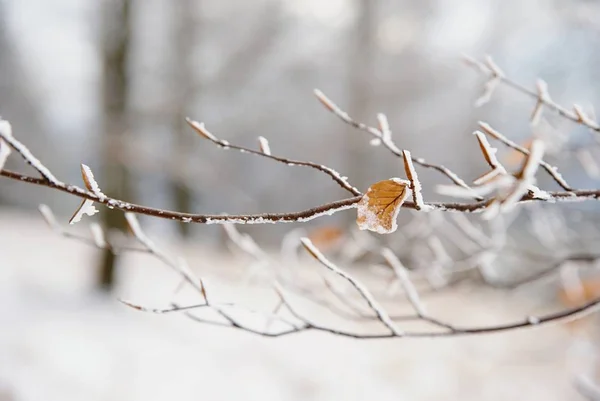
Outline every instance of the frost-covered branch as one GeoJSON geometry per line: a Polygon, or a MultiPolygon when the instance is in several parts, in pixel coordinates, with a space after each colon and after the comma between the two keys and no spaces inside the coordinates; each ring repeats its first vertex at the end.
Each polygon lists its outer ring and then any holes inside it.
{"type": "Polygon", "coordinates": [[[512,323],[487,326],[459,327],[429,316],[422,304],[417,291],[404,270],[399,270],[397,264],[398,260],[388,249],[384,256],[393,266],[402,281],[408,298],[416,312],[415,315],[391,316],[375,301],[369,291],[360,281],[344,272],[327,259],[315,246],[304,239],[303,244],[322,264],[334,273],[348,281],[368,303],[377,316],[353,315],[347,316],[349,320],[376,320],[384,323],[388,329],[386,333],[374,332],[357,332],[350,330],[334,328],[317,323],[299,312],[285,293],[287,289],[277,281],[272,286],[279,299],[272,312],[264,312],[248,309],[232,303],[220,303],[210,302],[205,290],[205,283],[191,273],[182,259],[169,257],[145,234],[136,220],[129,217],[129,224],[134,235],[143,248],[137,248],[109,245],[107,239],[99,240],[96,233],[91,239],[68,233],[61,228],[48,207],[44,206],[39,209],[52,229],[65,237],[81,241],[89,245],[100,248],[108,247],[115,252],[143,252],[157,258],[199,292],[203,299],[202,303],[183,305],[173,302],[164,307],[151,307],[133,302],[121,300],[123,304],[141,312],[158,314],[181,313],[191,320],[205,324],[231,328],[266,337],[278,337],[308,331],[317,331],[345,337],[360,339],[372,339],[418,337],[438,337],[459,336],[501,332],[572,320],[596,311],[600,303],[600,299],[596,299],[574,308],[539,316],[530,316],[512,323]],[[396,328],[396,321],[412,321],[425,321],[444,330],[402,331],[396,328]],[[234,316],[234,312],[253,315],[267,323],[262,329],[244,322],[234,316]],[[195,311],[211,311],[221,317],[223,321],[216,320],[197,315],[195,311]],[[293,320],[282,315],[286,311],[292,315],[293,320]]]}
{"type": "Polygon", "coordinates": [[[230,144],[228,141],[219,139],[207,130],[203,124],[195,121],[188,118],[186,121],[194,130],[204,138],[209,140],[218,146],[223,149],[230,149],[237,150],[243,153],[252,154],[268,158],[275,161],[291,166],[303,166],[315,169],[329,176],[344,189],[356,196],[362,193],[350,184],[347,179],[333,169],[326,166],[310,162],[294,160],[289,159],[272,155],[268,141],[263,137],[259,137],[259,142],[260,150],[258,151],[244,147],[230,144]]]}
{"type": "Polygon", "coordinates": [[[308,252],[325,267],[351,284],[367,303],[382,323],[389,329],[391,333],[397,336],[402,336],[403,332],[398,328],[383,308],[374,298],[368,289],[364,285],[349,274],[338,267],[326,258],[312,243],[309,238],[302,238],[301,240],[303,245],[308,252]]]}
{"type": "MultiPolygon", "coordinates": [[[[527,157],[531,151],[509,139],[498,131],[493,128],[488,124],[484,122],[479,122],[479,125],[485,134],[499,141],[508,147],[522,154],[527,157]]],[[[551,165],[542,159],[539,163],[542,168],[551,176],[560,187],[567,191],[573,191],[573,189],[566,181],[559,172],[557,168],[551,165]]]]}
{"type": "Polygon", "coordinates": [[[484,74],[489,78],[485,86],[486,88],[483,96],[476,101],[476,106],[480,106],[485,103],[490,99],[495,88],[501,83],[518,91],[536,100],[536,104],[532,113],[531,120],[532,124],[536,124],[540,119],[542,111],[544,107],[559,114],[563,117],[576,123],[584,126],[595,132],[600,133],[600,125],[592,117],[587,115],[578,105],[573,105],[573,109],[571,110],[558,104],[551,99],[546,83],[540,80],[536,83],[536,90],[529,89],[525,86],[518,83],[507,77],[493,61],[490,56],[486,56],[483,62],[475,59],[469,56],[463,56],[466,63],[484,74]]]}
{"type": "MultiPolygon", "coordinates": [[[[403,158],[404,156],[401,150],[394,142],[392,138],[390,128],[386,118],[382,113],[378,117],[380,124],[380,128],[373,127],[357,121],[350,117],[348,113],[343,110],[338,106],[322,92],[315,88],[314,93],[318,100],[331,112],[347,124],[357,129],[364,131],[371,135],[375,139],[371,143],[375,145],[383,144],[388,150],[398,157],[403,158]]],[[[448,168],[442,165],[437,165],[426,162],[423,158],[418,157],[413,159],[413,161],[423,167],[433,169],[440,172],[457,185],[468,190],[470,189],[466,182],[448,168]]],[[[480,200],[483,198],[477,197],[475,198],[480,200]]]]}
{"type": "MultiPolygon", "coordinates": [[[[309,162],[302,162],[273,156],[265,149],[263,140],[263,150],[257,151],[230,144],[226,141],[218,139],[204,128],[202,124],[189,121],[193,128],[205,138],[225,149],[229,148],[269,158],[286,164],[307,166],[318,170],[328,175],[350,192],[357,195],[351,198],[335,201],[303,211],[287,213],[271,213],[240,215],[214,214],[194,214],[153,208],[116,199],[102,192],[89,167],[82,165],[82,175],[86,188],[64,183],[56,178],[28,149],[13,136],[9,124],[3,121],[0,132],[0,139],[16,151],[41,174],[42,179],[4,169],[0,171],[0,175],[22,182],[44,186],[68,193],[82,199],[82,203],[73,217],[73,222],[85,214],[92,215],[95,211],[93,204],[103,204],[109,208],[118,210],[188,223],[213,224],[256,224],[296,222],[305,222],[326,215],[357,207],[365,195],[349,184],[347,180],[334,170],[327,167],[309,162]]],[[[476,202],[421,203],[421,199],[417,196],[415,202],[405,201],[397,203],[398,208],[421,209],[463,212],[484,212],[492,202],[493,198],[476,202]]],[[[538,193],[530,191],[517,199],[517,203],[534,200],[550,201],[596,199],[600,196],[600,190],[571,190],[567,192],[546,192],[541,199],[538,193]]],[[[474,188],[455,186],[465,191],[469,198],[476,192],[474,188]]],[[[408,160],[407,170],[413,177],[413,186],[416,182],[416,175],[408,160]]],[[[540,159],[540,165],[548,170],[547,164],[540,159]]],[[[415,186],[416,194],[420,193],[419,188],[415,186]]],[[[418,159],[411,159],[419,164],[418,159]]]]}

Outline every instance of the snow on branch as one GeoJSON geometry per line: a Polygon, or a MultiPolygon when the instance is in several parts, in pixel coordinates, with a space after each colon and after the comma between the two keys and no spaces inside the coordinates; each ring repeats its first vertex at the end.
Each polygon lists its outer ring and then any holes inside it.
{"type": "Polygon", "coordinates": [[[402,150],[405,172],[410,183],[410,188],[412,192],[413,201],[415,205],[415,210],[429,210],[423,199],[422,192],[422,187],[420,182],[416,171],[414,167],[411,154],[408,150],[402,150]]]}
{"type": "Polygon", "coordinates": [[[427,315],[425,308],[421,301],[415,286],[410,279],[407,270],[395,254],[388,248],[382,248],[382,255],[392,268],[406,295],[416,313],[421,317],[423,317],[427,315]]]}
{"type": "Polygon", "coordinates": [[[129,212],[124,215],[131,231],[140,244],[145,248],[147,252],[155,256],[162,261],[176,272],[189,284],[202,295],[202,297],[207,304],[209,303],[204,282],[201,278],[195,276],[191,271],[184,260],[180,258],[173,258],[169,256],[156,245],[143,231],[135,214],[129,212]]]}
{"type": "MultiPolygon", "coordinates": [[[[0,175],[20,182],[44,186],[67,193],[82,199],[82,203],[73,217],[71,221],[77,221],[84,214],[94,214],[93,203],[103,204],[112,209],[189,223],[210,224],[269,224],[299,222],[304,222],[349,209],[356,208],[363,199],[363,194],[347,182],[346,178],[328,167],[309,162],[297,161],[268,155],[262,152],[230,144],[217,138],[206,130],[201,124],[189,120],[190,124],[204,137],[221,147],[262,156],[290,165],[300,165],[314,168],[327,174],[356,197],[338,200],[302,211],[286,213],[271,213],[240,215],[214,214],[191,214],[139,205],[113,198],[101,192],[89,169],[83,168],[84,181],[90,187],[86,189],[57,180],[47,167],[42,167],[37,158],[32,154],[4,128],[1,138],[39,170],[43,177],[38,178],[4,169],[0,171],[0,175]]],[[[436,203],[421,203],[419,198],[416,202],[404,201],[398,203],[399,207],[413,209],[431,209],[443,211],[466,212],[484,212],[488,207],[493,199],[483,199],[488,192],[466,186],[454,186],[453,191],[464,189],[467,197],[475,197],[481,201],[464,203],[456,202],[436,203]]],[[[541,159],[540,166],[550,173],[554,179],[570,190],[566,192],[544,192],[533,188],[517,202],[534,200],[547,201],[598,199],[600,195],[600,190],[572,190],[554,169],[541,159]]],[[[500,140],[507,145],[527,155],[529,151],[509,140],[482,122],[481,127],[484,132],[500,140]]],[[[417,163],[421,163],[422,159],[410,158],[417,163]]],[[[393,228],[394,215],[389,227],[393,228]]],[[[391,232],[387,228],[384,232],[391,232]]]]}
{"type": "MultiPolygon", "coordinates": [[[[493,128],[488,124],[484,122],[479,122],[479,126],[485,134],[492,137],[506,145],[508,147],[517,151],[527,157],[530,151],[511,140],[493,128]]],[[[539,164],[556,182],[562,188],[567,191],[573,191],[573,189],[566,181],[558,171],[558,169],[543,160],[540,160],[539,164]]]]}
{"type": "MultiPolygon", "coordinates": [[[[42,164],[30,151],[27,147],[17,140],[13,135],[11,126],[9,122],[4,120],[0,120],[0,140],[5,144],[7,144],[19,154],[25,162],[35,169],[46,181],[54,185],[58,185],[62,184],[50,171],[47,167],[42,164]]],[[[8,155],[4,150],[4,162],[8,155]]]]}
{"type": "MultiPolygon", "coordinates": [[[[511,323],[486,326],[459,327],[430,315],[421,300],[427,289],[419,286],[427,281],[433,292],[435,284],[429,276],[432,265],[446,285],[460,274],[475,271],[486,279],[484,271],[499,255],[501,248],[506,245],[506,213],[524,202],[570,201],[600,198],[600,189],[585,190],[572,188],[553,166],[544,161],[544,143],[536,138],[527,149],[519,145],[482,121],[475,136],[484,159],[491,169],[470,185],[446,167],[430,163],[395,145],[388,119],[384,114],[377,114],[377,128],[358,122],[320,91],[314,90],[318,100],[343,122],[369,134],[373,145],[383,145],[395,156],[402,158],[407,179],[393,178],[371,184],[365,194],[350,184],[347,178],[332,168],[314,162],[289,159],[273,155],[266,137],[258,136],[258,150],[232,144],[210,132],[203,123],[187,119],[188,124],[200,137],[225,150],[235,150],[265,158],[290,166],[302,166],[314,169],[328,176],[352,196],[297,212],[229,215],[225,214],[191,214],[139,205],[116,199],[102,192],[90,168],[82,163],[81,172],[85,188],[61,182],[15,137],[8,122],[0,120],[0,176],[21,182],[38,185],[64,192],[83,200],[69,223],[96,212],[95,203],[123,212],[137,245],[130,247],[113,243],[98,224],[92,222],[88,236],[73,234],[62,227],[47,206],[39,206],[43,217],[54,232],[89,245],[114,252],[141,252],[152,256],[167,266],[200,296],[200,302],[183,306],[171,301],[165,307],[148,307],[129,301],[122,301],[125,305],[140,311],[160,314],[178,312],[194,321],[228,327],[268,337],[275,337],[306,331],[318,331],[352,338],[439,337],[501,332],[572,319],[596,310],[600,304],[599,298],[576,307],[541,316],[530,316],[511,323]],[[368,252],[385,261],[385,280],[400,290],[412,308],[411,314],[393,315],[377,301],[381,296],[360,279],[362,272],[351,274],[325,255],[309,238],[294,239],[295,246],[302,245],[325,269],[318,269],[321,277],[317,295],[303,287],[288,276],[276,274],[271,286],[277,301],[267,312],[258,312],[230,303],[216,303],[207,293],[206,281],[196,276],[182,258],[168,254],[144,232],[136,216],[143,215],[189,223],[223,224],[229,238],[235,245],[258,261],[270,266],[277,264],[249,235],[240,233],[234,224],[300,223],[351,209],[357,209],[357,227],[385,234],[398,229],[397,216],[403,210],[432,213],[415,213],[415,217],[425,219],[405,226],[398,235],[407,241],[411,259],[396,253],[375,239],[366,246],[357,240],[349,245],[364,248],[363,256],[368,252]],[[343,318],[378,322],[377,332],[364,333],[321,325],[301,314],[291,301],[290,291],[343,318]],[[440,172],[454,184],[439,187],[439,193],[466,199],[458,202],[425,202],[422,195],[423,189],[414,164],[440,172]],[[509,173],[498,159],[488,137],[524,155],[524,163],[518,171],[509,173]],[[485,223],[492,227],[487,234],[461,214],[456,215],[450,228],[444,225],[443,212],[476,212],[494,220],[485,223]],[[4,169],[6,160],[11,156],[11,150],[34,168],[41,178],[4,169]],[[535,185],[536,172],[543,168],[563,190],[545,192],[535,185]],[[266,324],[260,328],[245,324],[233,311],[263,316],[266,324]],[[406,321],[425,322],[432,326],[429,330],[411,331],[397,323],[406,321]],[[349,291],[340,291],[326,275],[342,279],[353,288],[349,291]],[[220,321],[210,320],[196,314],[206,310],[216,313],[220,321]],[[412,270],[429,264],[426,273],[412,270]],[[400,260],[416,260],[405,267],[400,260]],[[341,308],[325,297],[335,297],[341,308]]],[[[595,131],[600,131],[594,117],[575,104],[572,111],[564,109],[553,102],[543,81],[538,81],[536,91],[530,91],[508,80],[502,70],[488,57],[482,62],[471,60],[471,64],[490,76],[484,94],[478,101],[481,105],[489,100],[500,83],[509,85],[536,98],[536,105],[531,117],[532,125],[538,122],[544,109],[550,109],[595,131]]]]}
{"type": "Polygon", "coordinates": [[[398,336],[402,336],[403,332],[397,327],[383,308],[374,298],[368,289],[364,285],[349,274],[338,267],[330,261],[321,253],[319,249],[314,246],[311,240],[305,237],[301,239],[301,241],[305,249],[318,261],[325,267],[351,284],[362,297],[384,325],[388,328],[393,335],[398,336]]]}
{"type": "Polygon", "coordinates": [[[267,155],[271,155],[271,151],[269,143],[267,139],[261,136],[259,136],[258,139],[261,152],[267,155]]]}
{"type": "MultiPolygon", "coordinates": [[[[345,112],[319,90],[316,89],[314,92],[319,101],[330,111],[344,122],[355,128],[366,132],[379,141],[371,144],[378,144],[380,142],[397,157],[403,157],[402,152],[392,139],[387,119],[384,114],[379,114],[378,118],[381,129],[369,126],[363,123],[358,122],[353,119],[345,112]]],[[[441,173],[457,185],[466,189],[470,189],[466,182],[453,172],[443,165],[436,165],[427,162],[421,157],[412,159],[416,163],[423,167],[433,169],[441,173]]]]}
{"type": "Polygon", "coordinates": [[[1,138],[8,137],[12,137],[12,129],[10,124],[6,121],[0,119],[0,167],[0,171],[2,171],[7,160],[11,153],[11,148],[5,140],[1,138]]]}
{"type": "Polygon", "coordinates": [[[329,167],[315,163],[288,159],[271,155],[270,147],[265,138],[259,137],[260,151],[231,144],[227,141],[219,139],[207,130],[204,124],[187,118],[186,120],[193,129],[203,137],[209,140],[223,149],[230,149],[237,150],[243,153],[247,153],[265,157],[285,164],[289,166],[303,166],[315,169],[329,176],[344,189],[354,195],[361,195],[361,192],[349,183],[346,177],[343,177],[340,173],[329,167]]]}
{"type": "Polygon", "coordinates": [[[489,78],[485,85],[486,88],[483,103],[489,99],[495,87],[500,83],[512,88],[536,100],[536,104],[532,113],[531,121],[533,125],[538,122],[543,108],[544,107],[557,113],[561,116],[576,123],[584,126],[595,132],[600,133],[600,126],[598,122],[589,117],[582,112],[580,107],[576,105],[570,110],[554,102],[550,97],[546,83],[540,80],[536,83],[536,90],[532,90],[512,80],[505,76],[493,61],[490,56],[486,56],[482,62],[469,56],[464,56],[465,62],[479,71],[487,75],[489,78]]]}
{"type": "MultiPolygon", "coordinates": [[[[600,298],[575,307],[539,316],[528,316],[524,319],[499,325],[459,327],[433,317],[427,313],[416,288],[410,279],[407,271],[390,249],[383,249],[382,255],[393,269],[416,315],[390,316],[375,300],[371,293],[364,284],[338,267],[328,259],[306,238],[302,238],[302,244],[308,252],[330,271],[350,283],[375,314],[374,319],[382,323],[388,330],[384,332],[358,332],[321,325],[300,314],[286,294],[287,288],[278,281],[273,282],[273,288],[279,299],[271,312],[262,312],[245,308],[232,303],[221,303],[209,302],[204,281],[194,277],[183,259],[169,257],[146,235],[136,218],[129,214],[128,221],[132,232],[143,248],[134,248],[117,245],[108,245],[106,240],[91,239],[64,231],[58,224],[51,211],[47,206],[41,206],[40,210],[53,229],[64,236],[98,248],[109,249],[113,252],[144,252],[158,259],[202,294],[203,303],[180,305],[174,301],[167,307],[150,307],[126,300],[118,299],[125,305],[141,312],[160,314],[181,313],[193,321],[204,324],[226,327],[265,337],[278,337],[308,331],[317,331],[339,336],[360,339],[372,339],[418,337],[440,337],[461,336],[503,332],[572,320],[580,318],[597,310],[600,306],[600,298]],[[413,331],[401,331],[396,326],[396,321],[420,320],[438,328],[433,330],[413,331]],[[267,324],[261,329],[243,323],[234,317],[229,310],[261,317],[267,324]],[[217,321],[193,314],[193,311],[213,310],[225,321],[217,321]],[[280,313],[287,310],[296,321],[292,321],[280,313]]],[[[573,260],[594,261],[598,256],[575,256],[573,260]]],[[[360,320],[371,320],[371,316],[357,315],[360,320]]]]}

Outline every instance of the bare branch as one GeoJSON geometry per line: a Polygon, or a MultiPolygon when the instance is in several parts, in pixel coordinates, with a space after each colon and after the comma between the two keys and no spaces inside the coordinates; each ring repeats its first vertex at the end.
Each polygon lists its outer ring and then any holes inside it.
{"type": "MultiPolygon", "coordinates": [[[[11,149],[9,145],[2,139],[0,137],[0,171],[2,171],[7,160],[11,153],[11,149]]],[[[12,137],[12,129],[10,124],[6,121],[0,119],[0,133],[2,133],[2,138],[5,136],[9,136],[12,137]]]]}
{"type": "Polygon", "coordinates": [[[404,166],[407,177],[410,182],[410,188],[412,192],[413,201],[415,205],[416,210],[422,210],[427,209],[423,199],[422,194],[422,188],[412,161],[411,153],[407,150],[402,150],[403,156],[404,166]]]}
{"type": "Polygon", "coordinates": [[[267,155],[271,155],[271,151],[269,143],[267,139],[261,136],[259,136],[258,139],[261,152],[267,155]]]}
{"type": "MultiPolygon", "coordinates": [[[[402,152],[393,141],[389,130],[389,126],[385,117],[382,126],[382,117],[379,118],[380,125],[384,128],[381,130],[353,120],[350,116],[327,97],[320,90],[315,89],[314,94],[325,107],[344,122],[355,128],[366,132],[378,140],[397,157],[403,157],[402,152]]],[[[422,158],[413,158],[414,162],[424,167],[438,171],[444,175],[457,185],[469,190],[471,188],[461,178],[443,165],[435,165],[427,162],[422,158]]],[[[481,200],[480,197],[475,199],[481,200]]]]}
{"type": "Polygon", "coordinates": [[[184,260],[180,258],[177,261],[171,258],[160,249],[156,245],[150,238],[146,236],[139,223],[135,214],[131,213],[126,213],[125,216],[130,229],[133,234],[136,238],[148,251],[150,253],[162,261],[180,275],[195,289],[200,293],[206,304],[210,304],[209,303],[204,282],[201,278],[196,277],[191,271],[184,260]]]}
{"type": "Polygon", "coordinates": [[[508,78],[504,75],[499,75],[488,65],[486,65],[470,57],[465,56],[465,60],[467,64],[486,74],[491,77],[491,80],[496,80],[528,96],[537,100],[536,106],[531,116],[535,116],[540,108],[539,104],[543,104],[548,109],[555,111],[561,116],[576,123],[583,125],[595,132],[600,132],[600,126],[597,122],[578,113],[577,109],[571,111],[559,105],[552,100],[549,95],[547,89],[541,91],[538,84],[538,91],[531,90],[524,86],[508,78]]]}
{"type": "Polygon", "coordinates": [[[423,317],[427,314],[424,306],[421,302],[420,298],[416,289],[409,277],[406,269],[392,251],[388,248],[383,248],[381,253],[395,273],[407,297],[418,316],[423,317]]]}
{"type": "Polygon", "coordinates": [[[24,161],[32,167],[42,176],[44,180],[55,185],[63,184],[29,151],[29,149],[15,138],[12,133],[12,129],[10,123],[7,121],[0,119],[0,137],[4,142],[8,144],[22,157],[24,161]]]}
{"type": "MultiPolygon", "coordinates": [[[[506,137],[498,131],[494,129],[488,124],[483,122],[479,122],[479,125],[483,132],[492,137],[498,140],[507,146],[521,153],[526,156],[528,156],[530,151],[511,140],[506,137]]],[[[560,173],[558,173],[557,168],[552,166],[543,160],[540,160],[540,165],[556,182],[562,188],[567,191],[573,191],[573,188],[569,185],[567,183],[560,173]]]]}
{"type": "Polygon", "coordinates": [[[252,149],[230,144],[229,142],[219,139],[207,130],[203,124],[187,118],[186,120],[191,127],[204,138],[209,140],[223,149],[232,149],[237,150],[243,153],[248,153],[268,158],[290,166],[303,166],[315,169],[329,176],[343,188],[354,195],[361,195],[362,193],[348,182],[347,178],[342,176],[340,173],[326,166],[310,162],[294,160],[270,155],[270,147],[268,152],[262,151],[262,147],[266,142],[268,148],[268,142],[260,141],[261,145],[261,151],[257,151],[252,149]]]}
{"type": "Polygon", "coordinates": [[[341,277],[350,283],[364,299],[383,324],[396,336],[402,336],[403,332],[398,329],[387,313],[379,304],[364,285],[347,273],[328,260],[312,243],[309,238],[302,238],[301,241],[306,250],[325,267],[337,275],[341,277]]]}

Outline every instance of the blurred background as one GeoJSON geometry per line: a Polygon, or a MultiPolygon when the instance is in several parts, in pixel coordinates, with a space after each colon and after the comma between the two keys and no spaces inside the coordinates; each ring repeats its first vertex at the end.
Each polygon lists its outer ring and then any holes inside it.
{"type": "MultiPolygon", "coordinates": [[[[338,170],[362,191],[378,180],[403,175],[401,161],[380,148],[370,146],[367,135],[345,125],[325,110],[313,96],[313,88],[319,88],[357,120],[375,125],[378,111],[387,114],[397,145],[434,163],[444,164],[469,181],[483,173],[485,167],[471,133],[483,119],[519,143],[533,134],[528,120],[535,101],[501,86],[488,105],[473,108],[486,80],[461,60],[463,53],[479,58],[489,53],[510,78],[532,88],[537,77],[547,80],[553,99],[563,105],[580,104],[591,113],[600,102],[599,80],[600,2],[589,0],[458,0],[253,0],[0,0],[0,115],[11,122],[15,134],[62,180],[81,184],[80,163],[89,164],[105,193],[130,202],[194,213],[258,213],[302,210],[347,196],[323,174],[217,148],[193,132],[183,120],[187,116],[204,123],[214,136],[255,149],[258,135],[268,138],[273,154],[325,164],[338,170]]],[[[0,375],[0,400],[231,399],[430,399],[504,399],[511,394],[549,399],[577,399],[565,355],[572,343],[571,334],[558,329],[472,339],[424,341],[355,342],[317,335],[274,341],[154,316],[140,316],[94,291],[103,288],[160,302],[162,274],[146,259],[122,258],[53,236],[36,212],[38,203],[47,203],[65,223],[80,201],[57,192],[3,179],[0,185],[0,375]],[[490,382],[476,383],[485,371],[490,382]],[[523,392],[512,393],[517,382],[523,392]]],[[[179,224],[157,219],[141,219],[146,230],[211,273],[237,263],[227,257],[223,232],[219,227],[179,224]]],[[[569,146],[584,147],[591,143],[588,132],[549,115],[539,130],[568,136],[569,146]]],[[[574,187],[598,187],[598,180],[583,172],[577,160],[558,153],[552,156],[574,187]]],[[[278,248],[282,236],[297,225],[243,227],[265,248],[278,248]]],[[[500,318],[532,300],[511,301],[496,292],[485,295],[500,318]]],[[[122,214],[104,210],[93,218],[109,230],[124,230],[122,214]]],[[[352,227],[354,213],[341,213],[306,225],[352,227]]],[[[426,199],[442,199],[432,189],[445,178],[420,169],[426,199]]],[[[596,205],[588,203],[566,207],[580,220],[596,221],[596,205]]],[[[6,167],[25,171],[16,156],[6,167]]],[[[472,312],[487,315],[490,309],[472,312]]]]}

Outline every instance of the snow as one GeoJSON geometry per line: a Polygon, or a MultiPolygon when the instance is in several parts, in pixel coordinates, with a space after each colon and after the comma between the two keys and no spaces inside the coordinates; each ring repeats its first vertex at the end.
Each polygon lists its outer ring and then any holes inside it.
{"type": "MultiPolygon", "coordinates": [[[[20,214],[0,209],[0,326],[0,399],[25,401],[101,401],[209,400],[314,401],[337,400],[354,401],[375,398],[380,401],[405,400],[489,401],[502,399],[581,400],[572,385],[575,373],[583,373],[582,368],[598,354],[594,344],[585,342],[587,352],[572,353],[583,343],[558,325],[511,333],[439,340],[411,339],[360,341],[316,333],[306,333],[278,339],[266,339],[234,330],[196,324],[175,313],[156,315],[133,310],[117,301],[119,297],[141,301],[146,305],[165,305],[177,283],[170,271],[154,259],[142,254],[129,254],[123,259],[118,272],[119,285],[114,296],[100,297],[92,288],[99,252],[80,243],[61,238],[46,227],[40,216],[20,214]]],[[[430,312],[452,320],[475,322],[506,321],[536,308],[531,299],[497,292],[458,288],[427,298],[430,312]]],[[[214,294],[226,300],[235,295],[254,302],[260,301],[262,292],[239,282],[243,271],[239,263],[194,241],[188,245],[168,244],[171,251],[184,255],[195,269],[210,275],[214,294]]],[[[318,312],[314,317],[331,325],[331,315],[318,312]]],[[[77,232],[86,233],[84,226],[72,226],[77,232]]]]}
{"type": "Polygon", "coordinates": [[[357,280],[346,272],[328,260],[317,247],[315,247],[311,240],[304,236],[301,240],[303,245],[321,264],[334,273],[343,278],[351,284],[364,299],[372,310],[383,324],[396,336],[402,336],[405,334],[396,325],[384,309],[373,296],[363,283],[357,280]]]}
{"type": "Polygon", "coordinates": [[[278,218],[272,218],[259,215],[249,215],[243,218],[231,216],[223,215],[218,218],[207,218],[204,224],[210,225],[217,224],[227,224],[231,223],[236,224],[267,224],[290,223],[306,222],[324,216],[330,216],[341,211],[351,209],[357,207],[356,204],[346,204],[328,209],[317,213],[312,214],[306,217],[294,219],[278,218]]]}
{"type": "Polygon", "coordinates": [[[480,131],[475,131],[474,134],[477,138],[478,141],[482,148],[483,153],[486,160],[490,165],[494,169],[502,171],[504,173],[506,173],[506,170],[498,160],[496,156],[497,148],[493,148],[489,143],[484,133],[480,131]]]}
{"type": "Polygon", "coordinates": [[[427,211],[433,208],[427,205],[426,205],[423,199],[422,192],[422,186],[419,179],[413,163],[410,151],[406,150],[402,151],[405,162],[405,165],[407,169],[406,173],[408,177],[411,181],[412,185],[413,196],[415,201],[416,206],[422,211],[427,211]]]}
{"type": "Polygon", "coordinates": [[[48,181],[55,185],[61,185],[62,183],[52,174],[48,168],[44,165],[31,153],[29,149],[15,138],[13,136],[11,127],[8,121],[0,120],[0,138],[18,152],[24,160],[42,175],[48,181]]]}
{"type": "Polygon", "coordinates": [[[88,199],[84,199],[74,214],[69,221],[69,224],[74,224],[80,222],[84,215],[92,216],[99,212],[94,205],[94,201],[88,199]]]}
{"type": "Polygon", "coordinates": [[[265,154],[267,155],[271,155],[271,151],[269,143],[267,139],[261,136],[258,137],[258,138],[261,151],[265,154]]]}
{"type": "MultiPolygon", "coordinates": [[[[11,153],[11,149],[9,145],[4,140],[0,139],[0,171],[2,171],[6,162],[8,158],[11,153]]],[[[2,136],[12,136],[12,130],[10,124],[6,121],[0,119],[0,131],[2,134],[2,136]]]]}
{"type": "Polygon", "coordinates": [[[104,201],[107,197],[101,190],[90,168],[86,164],[81,164],[81,169],[83,178],[86,186],[94,195],[98,197],[100,201],[104,201]]]}
{"type": "Polygon", "coordinates": [[[186,120],[196,131],[207,139],[208,139],[216,143],[220,143],[219,142],[218,138],[217,138],[206,129],[204,123],[201,123],[188,118],[186,118],[186,120]]]}
{"type": "Polygon", "coordinates": [[[391,141],[391,131],[390,127],[389,122],[386,115],[382,113],[378,113],[377,117],[380,127],[382,137],[381,138],[384,142],[389,141],[391,141]]]}

